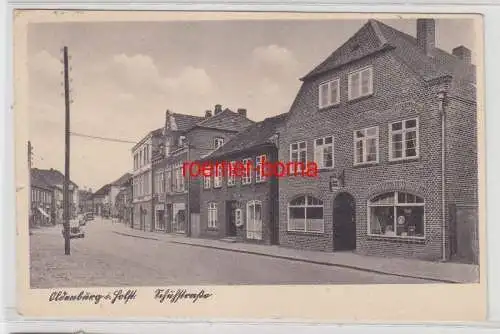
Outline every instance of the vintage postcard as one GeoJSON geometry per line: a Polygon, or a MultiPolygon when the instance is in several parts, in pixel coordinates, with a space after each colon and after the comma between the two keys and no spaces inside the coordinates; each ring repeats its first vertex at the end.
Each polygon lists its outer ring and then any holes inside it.
{"type": "Polygon", "coordinates": [[[486,316],[483,41],[483,24],[481,15],[446,15],[323,13],[109,12],[21,10],[14,13],[14,66],[17,206],[18,312],[26,317],[154,317],[204,319],[395,322],[484,320],[486,316]]]}

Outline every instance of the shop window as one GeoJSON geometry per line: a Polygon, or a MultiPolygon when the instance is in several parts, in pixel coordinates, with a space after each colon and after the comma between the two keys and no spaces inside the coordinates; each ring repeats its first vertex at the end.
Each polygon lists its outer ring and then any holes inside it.
{"type": "Polygon", "coordinates": [[[288,206],[288,230],[290,231],[323,233],[324,229],[323,204],[321,200],[311,196],[300,196],[291,201],[288,206]]]}
{"type": "Polygon", "coordinates": [[[424,216],[424,211],[425,205],[424,201],[421,197],[405,192],[389,192],[377,196],[368,202],[369,214],[368,219],[369,235],[379,235],[395,237],[406,237],[423,238],[425,229],[424,216]]]}

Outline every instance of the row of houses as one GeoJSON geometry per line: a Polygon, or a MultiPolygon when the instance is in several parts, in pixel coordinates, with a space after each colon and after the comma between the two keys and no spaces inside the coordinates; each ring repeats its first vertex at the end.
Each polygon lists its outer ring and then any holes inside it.
{"type": "MultiPolygon", "coordinates": [[[[64,174],[55,169],[44,169],[32,168],[30,175],[31,210],[30,215],[30,226],[51,225],[62,223],[63,219],[63,196],[64,174]]],[[[76,183],[70,181],[69,185],[70,207],[70,215],[76,215],[79,205],[79,198],[80,192],[76,183]]]]}
{"type": "Polygon", "coordinates": [[[142,230],[184,234],[191,237],[227,239],[232,241],[262,243],[329,252],[351,250],[367,255],[396,256],[432,260],[454,260],[478,262],[477,234],[478,218],[477,123],[475,66],[471,64],[471,51],[459,45],[450,54],[436,47],[435,21],[431,19],[418,19],[416,28],[417,36],[413,37],[376,20],[370,20],[347,41],[301,79],[302,84],[288,112],[257,122],[250,120],[244,108],[234,112],[217,105],[202,117],[166,112],[164,125],[146,135],[132,150],[133,161],[130,226],[142,230]],[[183,164],[194,161],[205,162],[252,163],[256,168],[240,176],[229,175],[193,176],[183,172],[183,164]],[[301,173],[283,176],[263,174],[263,161],[277,164],[291,162],[314,162],[318,173],[313,177],[304,177],[301,173]]]}

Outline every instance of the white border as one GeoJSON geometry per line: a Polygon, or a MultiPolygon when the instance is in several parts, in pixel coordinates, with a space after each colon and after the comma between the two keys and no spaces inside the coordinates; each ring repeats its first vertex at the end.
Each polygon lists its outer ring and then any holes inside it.
{"type": "MultiPolygon", "coordinates": [[[[299,333],[330,333],[333,328],[341,333],[427,333],[435,332],[448,333],[489,332],[499,324],[469,324],[469,328],[458,324],[453,326],[379,326],[345,325],[322,325],[274,324],[270,323],[255,328],[255,324],[219,323],[221,324],[175,322],[160,324],[153,321],[130,324],[131,319],[127,322],[66,322],[51,320],[20,322],[21,318],[15,313],[15,264],[14,245],[15,225],[14,214],[15,202],[13,196],[5,196],[4,193],[14,191],[13,146],[13,119],[9,107],[12,103],[12,14],[13,4],[7,4],[0,7],[2,16],[6,24],[2,26],[2,39],[6,44],[7,52],[3,53],[1,76],[6,76],[0,82],[5,93],[3,102],[4,110],[0,119],[0,133],[4,135],[1,148],[0,171],[0,184],[4,187],[0,193],[2,228],[3,257],[0,263],[3,267],[2,272],[10,275],[0,275],[0,280],[4,285],[0,296],[5,306],[6,317],[10,322],[5,329],[9,331],[66,331],[73,332],[78,329],[97,332],[132,333],[144,332],[153,333],[175,332],[190,333],[226,333],[230,332],[249,333],[265,329],[269,332],[278,333],[288,333],[294,329],[299,333]],[[2,281],[5,276],[7,282],[2,281]]],[[[331,11],[386,12],[483,13],[485,26],[486,110],[487,166],[487,197],[486,201],[487,215],[488,278],[489,286],[489,320],[500,321],[500,264],[495,255],[500,255],[500,243],[494,241],[500,233],[500,226],[495,223],[495,204],[500,196],[500,176],[496,171],[500,170],[500,161],[492,143],[500,139],[498,132],[493,131],[500,125],[500,115],[494,111],[500,104],[500,96],[493,91],[499,84],[496,74],[500,71],[500,64],[496,61],[500,55],[500,45],[493,42],[500,40],[500,6],[494,6],[497,1],[446,1],[439,5],[431,1],[415,1],[413,5],[401,1],[396,5],[388,5],[386,0],[377,1],[377,7],[368,6],[366,1],[355,6],[351,1],[345,0],[334,3],[318,5],[316,1],[296,2],[284,4],[277,1],[258,4],[233,3],[211,2],[199,0],[197,5],[181,2],[167,4],[155,3],[120,3],[113,1],[97,4],[55,1],[45,5],[40,1],[33,0],[28,4],[14,6],[18,8],[58,8],[63,6],[67,9],[115,9],[214,10],[318,11],[323,12],[331,11]],[[423,4],[416,7],[415,3],[423,4]]]]}

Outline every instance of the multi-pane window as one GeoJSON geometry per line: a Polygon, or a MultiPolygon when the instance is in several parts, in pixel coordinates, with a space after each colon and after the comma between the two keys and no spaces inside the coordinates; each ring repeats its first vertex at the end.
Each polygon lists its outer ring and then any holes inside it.
{"type": "Polygon", "coordinates": [[[171,143],[169,138],[165,140],[165,156],[169,156],[170,154],[171,143]]]}
{"type": "Polygon", "coordinates": [[[339,86],[339,79],[335,79],[327,82],[325,82],[319,85],[319,108],[323,108],[334,105],[339,103],[340,99],[339,86]]]}
{"type": "Polygon", "coordinates": [[[264,168],[266,160],[266,155],[261,155],[256,157],[256,161],[255,180],[257,182],[263,182],[266,180],[266,176],[264,174],[264,168]]]}
{"type": "Polygon", "coordinates": [[[208,203],[208,227],[211,228],[217,228],[217,218],[218,214],[217,209],[217,205],[215,202],[212,202],[208,203]]]}
{"type": "Polygon", "coordinates": [[[334,168],[334,141],[333,136],[326,136],[328,137],[319,138],[314,141],[314,159],[319,169],[320,168],[334,168]]]}
{"type": "Polygon", "coordinates": [[[244,168],[242,175],[242,183],[243,185],[250,184],[252,181],[251,165],[252,161],[250,158],[247,158],[242,161],[244,168]]]}
{"type": "Polygon", "coordinates": [[[288,209],[288,231],[313,232],[324,232],[323,205],[323,201],[311,196],[301,196],[289,202],[288,209]]]}
{"type": "MultiPolygon", "coordinates": [[[[307,145],[305,141],[301,141],[301,142],[292,143],[290,146],[290,161],[293,162],[298,162],[301,164],[297,164],[297,173],[303,170],[301,169],[305,168],[307,161],[307,145]]],[[[295,172],[294,167],[292,164],[291,168],[291,172],[294,173],[295,172]]]]}
{"type": "Polygon", "coordinates": [[[216,168],[214,178],[214,188],[219,188],[222,186],[222,182],[223,176],[222,176],[224,172],[223,165],[221,164],[216,164],[216,168]]]}
{"type": "Polygon", "coordinates": [[[211,185],[211,178],[212,177],[204,175],[206,176],[203,177],[203,185],[204,189],[210,189],[211,185]]]}
{"type": "Polygon", "coordinates": [[[372,127],[363,129],[354,132],[355,159],[354,163],[357,164],[370,163],[374,163],[378,162],[379,139],[379,132],[378,127],[372,127]]]}
{"type": "Polygon", "coordinates": [[[372,67],[368,67],[349,74],[348,79],[348,96],[349,100],[356,99],[365,96],[373,94],[373,71],[372,67]]]}
{"type": "Polygon", "coordinates": [[[231,161],[230,164],[230,168],[228,169],[227,178],[227,185],[230,186],[234,186],[236,182],[235,181],[235,175],[234,170],[236,162],[235,161],[231,161]]]}
{"type": "Polygon", "coordinates": [[[214,138],[214,148],[217,149],[223,145],[224,143],[224,138],[219,137],[215,137],[217,138],[214,138]]]}
{"type": "Polygon", "coordinates": [[[182,192],[185,190],[184,177],[182,173],[182,168],[179,164],[175,169],[175,177],[176,191],[178,192],[182,192]]]}
{"type": "Polygon", "coordinates": [[[418,157],[419,153],[418,130],[418,121],[416,118],[392,123],[389,126],[389,132],[390,160],[399,160],[418,157]]]}
{"type": "Polygon", "coordinates": [[[369,234],[400,237],[410,237],[423,238],[425,229],[424,226],[424,208],[425,204],[423,198],[409,193],[395,191],[397,192],[390,192],[379,195],[373,198],[368,202],[369,214],[369,219],[368,223],[369,229],[369,234]]]}
{"type": "Polygon", "coordinates": [[[166,192],[171,192],[172,190],[172,179],[171,174],[172,176],[171,170],[167,170],[165,173],[165,180],[166,192]]]}

